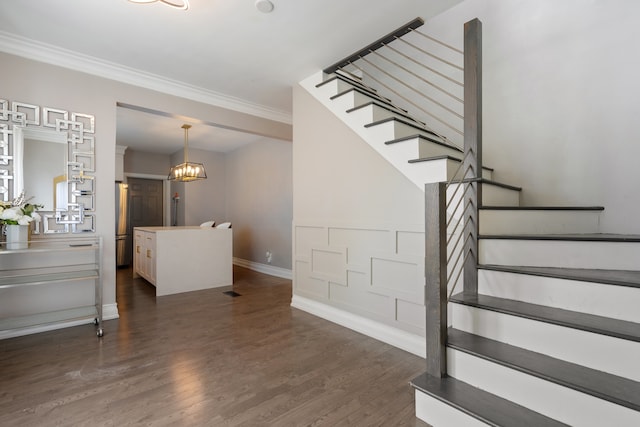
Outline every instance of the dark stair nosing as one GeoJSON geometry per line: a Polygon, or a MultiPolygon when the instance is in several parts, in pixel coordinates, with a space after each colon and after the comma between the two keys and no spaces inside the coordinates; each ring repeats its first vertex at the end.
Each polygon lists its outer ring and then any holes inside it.
{"type": "Polygon", "coordinates": [[[336,80],[339,80],[348,84],[352,86],[352,87],[356,87],[361,89],[369,93],[372,93],[377,95],[377,91],[373,88],[366,86],[363,82],[359,81],[340,75],[335,74],[330,77],[315,85],[316,88],[319,88],[327,84],[336,80]]]}
{"type": "MultiPolygon", "coordinates": [[[[453,156],[447,155],[443,155],[439,156],[435,156],[424,158],[413,159],[408,161],[410,164],[424,162],[435,160],[439,160],[446,159],[458,162],[462,162],[463,161],[459,158],[453,156]]],[[[493,172],[494,170],[495,169],[489,167],[483,166],[482,169],[484,170],[493,172]]]]}
{"type": "Polygon", "coordinates": [[[479,239],[522,240],[540,240],[563,241],[598,242],[604,242],[635,243],[640,242],[640,235],[628,235],[618,234],[598,233],[584,234],[542,234],[538,235],[532,234],[515,234],[495,235],[493,234],[479,235],[479,239]]]}
{"type": "Polygon", "coordinates": [[[485,205],[480,208],[482,210],[506,210],[529,211],[539,211],[537,210],[546,211],[550,210],[553,211],[603,211],[605,207],[599,206],[489,206],[485,205]]]}
{"type": "Polygon", "coordinates": [[[453,182],[464,183],[477,182],[482,184],[486,184],[506,189],[520,192],[522,191],[522,187],[515,186],[484,178],[468,178],[470,179],[465,179],[453,182]]]}
{"type": "Polygon", "coordinates": [[[405,111],[391,105],[387,104],[381,103],[373,99],[372,101],[362,104],[347,110],[346,112],[350,113],[365,107],[372,105],[379,107],[388,111],[391,113],[396,114],[408,120],[415,122],[421,126],[426,126],[426,124],[416,119],[411,116],[405,111]]]}
{"type": "Polygon", "coordinates": [[[479,265],[478,269],[529,275],[561,279],[596,283],[621,286],[640,288],[640,271],[616,270],[594,269],[567,268],[553,267],[517,266],[487,265],[479,265]]]}
{"type": "Polygon", "coordinates": [[[425,135],[417,134],[407,136],[388,141],[385,142],[385,145],[391,145],[404,142],[413,140],[417,138],[426,140],[433,143],[440,145],[458,152],[463,152],[460,148],[438,139],[435,139],[425,135]]]}
{"type": "Polygon", "coordinates": [[[547,323],[588,332],[636,342],[640,342],[640,323],[621,320],[563,309],[513,300],[483,295],[465,295],[461,293],[451,297],[450,301],[456,303],[482,309],[547,323]]]}
{"type": "Polygon", "coordinates": [[[455,329],[449,328],[447,346],[516,370],[590,395],[631,409],[640,412],[640,383],[629,379],[569,362],[546,355],[455,329]]]}
{"type": "Polygon", "coordinates": [[[466,414],[492,426],[553,427],[567,426],[566,425],[525,407],[456,379],[452,377],[437,378],[424,373],[411,381],[411,385],[418,390],[466,414]]]}
{"type": "Polygon", "coordinates": [[[381,96],[374,92],[371,92],[365,89],[357,87],[352,87],[342,91],[330,97],[330,100],[334,100],[348,93],[353,92],[357,92],[370,98],[393,107],[393,105],[390,100],[381,96]]]}
{"type": "Polygon", "coordinates": [[[372,127],[378,125],[386,123],[391,121],[395,121],[406,125],[414,128],[422,132],[424,132],[439,138],[443,138],[433,131],[413,121],[409,121],[396,117],[391,117],[385,119],[379,120],[365,125],[366,128],[372,127]]]}

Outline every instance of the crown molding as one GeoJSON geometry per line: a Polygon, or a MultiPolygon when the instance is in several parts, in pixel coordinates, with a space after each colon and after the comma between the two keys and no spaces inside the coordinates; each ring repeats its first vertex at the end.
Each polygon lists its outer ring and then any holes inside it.
{"type": "Polygon", "coordinates": [[[150,73],[144,72],[136,69],[75,52],[5,32],[0,30],[0,51],[29,59],[54,65],[140,87],[244,113],[292,125],[292,115],[287,112],[272,109],[262,105],[256,104],[237,98],[150,73]]]}

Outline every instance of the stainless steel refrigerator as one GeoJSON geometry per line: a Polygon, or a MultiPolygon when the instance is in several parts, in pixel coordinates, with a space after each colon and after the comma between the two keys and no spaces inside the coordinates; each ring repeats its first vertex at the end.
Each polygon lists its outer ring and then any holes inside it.
{"type": "Polygon", "coordinates": [[[129,222],[128,195],[128,189],[127,184],[120,183],[116,183],[115,193],[116,225],[116,267],[129,266],[132,261],[132,231],[129,222]]]}

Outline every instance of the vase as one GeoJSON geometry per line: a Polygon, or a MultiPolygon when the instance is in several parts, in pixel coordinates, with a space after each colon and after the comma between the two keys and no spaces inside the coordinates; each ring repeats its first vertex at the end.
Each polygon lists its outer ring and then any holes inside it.
{"type": "Polygon", "coordinates": [[[6,244],[6,248],[9,250],[25,249],[28,248],[29,232],[29,225],[17,225],[5,224],[6,244]]]}

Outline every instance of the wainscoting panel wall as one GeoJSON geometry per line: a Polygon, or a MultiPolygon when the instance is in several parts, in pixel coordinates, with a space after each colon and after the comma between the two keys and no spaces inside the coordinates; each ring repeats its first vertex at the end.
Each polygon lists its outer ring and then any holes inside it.
{"type": "Polygon", "coordinates": [[[337,224],[331,225],[309,222],[294,224],[294,296],[305,298],[390,326],[415,335],[424,336],[424,230],[418,225],[413,227],[389,225],[368,226],[337,224]]]}

